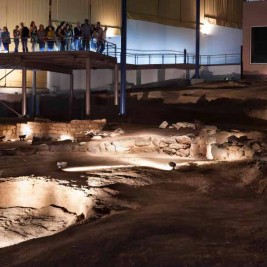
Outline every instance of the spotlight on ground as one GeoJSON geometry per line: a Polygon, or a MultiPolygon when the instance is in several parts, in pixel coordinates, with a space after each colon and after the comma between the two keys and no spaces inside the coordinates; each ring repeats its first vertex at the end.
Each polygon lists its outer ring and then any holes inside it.
{"type": "Polygon", "coordinates": [[[57,167],[60,169],[66,168],[67,166],[67,162],[57,162],[57,167]]]}
{"type": "Polygon", "coordinates": [[[19,135],[20,141],[25,141],[26,135],[19,135]]]}
{"type": "Polygon", "coordinates": [[[5,138],[5,136],[0,136],[0,142],[3,142],[5,138]]]}
{"type": "Polygon", "coordinates": [[[169,162],[169,166],[173,169],[171,170],[175,170],[176,164],[175,162],[169,162]]]}

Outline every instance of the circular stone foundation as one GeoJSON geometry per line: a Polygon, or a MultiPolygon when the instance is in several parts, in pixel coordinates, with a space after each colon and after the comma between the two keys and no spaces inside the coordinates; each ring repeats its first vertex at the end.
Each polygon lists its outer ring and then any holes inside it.
{"type": "Polygon", "coordinates": [[[68,182],[62,182],[54,180],[50,180],[40,177],[36,178],[30,177],[22,177],[18,178],[3,179],[0,183],[0,248],[16,244],[28,240],[45,236],[52,235],[65,229],[71,225],[84,218],[90,216],[92,208],[92,199],[88,197],[88,194],[85,189],[74,188],[69,186],[68,182]]]}

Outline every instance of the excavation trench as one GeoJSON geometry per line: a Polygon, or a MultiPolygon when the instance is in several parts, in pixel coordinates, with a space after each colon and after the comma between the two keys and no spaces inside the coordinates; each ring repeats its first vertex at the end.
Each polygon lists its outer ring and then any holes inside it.
{"type": "Polygon", "coordinates": [[[78,188],[70,187],[68,183],[54,180],[50,180],[43,178],[21,177],[14,179],[15,178],[5,179],[0,182],[0,248],[16,244],[28,240],[45,236],[52,235],[63,230],[81,220],[90,216],[92,208],[92,200],[88,195],[86,188],[78,188]]]}

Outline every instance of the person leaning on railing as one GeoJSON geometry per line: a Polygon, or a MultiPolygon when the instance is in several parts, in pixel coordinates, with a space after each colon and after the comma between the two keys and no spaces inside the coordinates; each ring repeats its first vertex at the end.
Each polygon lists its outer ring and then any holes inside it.
{"type": "Polygon", "coordinates": [[[96,51],[97,49],[97,30],[94,24],[91,24],[91,37],[90,46],[93,51],[96,51]]]}
{"type": "Polygon", "coordinates": [[[34,21],[32,21],[30,25],[30,31],[29,29],[31,44],[32,42],[32,52],[35,52],[35,50],[37,42],[37,27],[34,21]]]}
{"type": "Polygon", "coordinates": [[[47,40],[48,51],[52,51],[54,50],[54,46],[56,38],[56,34],[54,28],[51,26],[49,26],[46,34],[47,40]]]}
{"type": "Polygon", "coordinates": [[[42,53],[45,49],[45,45],[46,35],[46,31],[43,24],[41,24],[40,23],[39,28],[37,32],[37,41],[39,45],[39,49],[42,53]]]}
{"type": "Polygon", "coordinates": [[[96,30],[97,34],[97,48],[96,52],[100,53],[101,54],[103,53],[105,49],[106,35],[107,29],[107,25],[103,31],[103,29],[100,25],[100,22],[97,22],[96,30]]]}
{"type": "Polygon", "coordinates": [[[72,43],[72,39],[73,35],[72,28],[70,24],[67,24],[65,28],[65,32],[64,30],[65,35],[64,38],[65,38],[66,50],[69,51],[71,50],[72,43]]]}
{"type": "Polygon", "coordinates": [[[64,20],[57,28],[56,32],[56,36],[57,38],[58,44],[57,44],[60,51],[65,51],[65,28],[67,23],[64,20]]]}
{"type": "Polygon", "coordinates": [[[4,50],[7,54],[9,51],[9,44],[11,43],[10,34],[7,28],[8,27],[3,27],[3,32],[1,33],[1,37],[4,48],[4,50]]]}
{"type": "Polygon", "coordinates": [[[87,20],[86,18],[84,21],[84,25],[83,23],[81,27],[82,33],[82,50],[90,50],[90,45],[89,47],[90,42],[90,38],[91,28],[89,22],[88,18],[87,20]]]}
{"type": "Polygon", "coordinates": [[[21,37],[21,33],[19,29],[19,27],[17,24],[15,28],[13,31],[14,42],[15,46],[14,51],[15,53],[18,52],[19,44],[19,40],[21,37]]]}
{"type": "Polygon", "coordinates": [[[80,22],[77,22],[77,26],[74,29],[74,37],[75,49],[76,51],[80,51],[82,47],[81,42],[82,31],[80,22]]]}
{"type": "Polygon", "coordinates": [[[23,52],[28,52],[28,45],[27,47],[29,35],[29,31],[28,27],[24,26],[24,23],[21,22],[20,24],[21,28],[20,30],[21,34],[21,40],[22,44],[23,52]]]}

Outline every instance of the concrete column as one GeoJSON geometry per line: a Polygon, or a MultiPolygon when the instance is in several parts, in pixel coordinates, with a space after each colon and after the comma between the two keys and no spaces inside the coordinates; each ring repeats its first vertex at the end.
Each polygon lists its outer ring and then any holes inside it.
{"type": "Polygon", "coordinates": [[[70,75],[70,84],[69,99],[69,120],[73,119],[72,118],[73,102],[73,94],[74,82],[74,78],[73,71],[70,75]]]}
{"type": "Polygon", "coordinates": [[[114,69],[114,105],[117,106],[118,106],[119,102],[119,95],[118,80],[119,73],[118,68],[118,64],[115,64],[114,69]]]}
{"type": "Polygon", "coordinates": [[[33,70],[32,75],[32,116],[35,117],[36,113],[36,70],[33,70]]]}
{"type": "Polygon", "coordinates": [[[127,0],[122,0],[121,3],[121,16],[122,14],[121,22],[122,26],[121,27],[121,64],[120,62],[121,70],[121,76],[120,83],[121,81],[120,100],[120,115],[122,116],[126,115],[126,83],[127,85],[126,76],[127,72],[126,68],[126,64],[127,44],[127,0]]]}
{"type": "Polygon", "coordinates": [[[136,70],[136,85],[141,85],[142,83],[142,70],[136,70]]]}
{"type": "Polygon", "coordinates": [[[88,57],[86,60],[86,95],[85,99],[86,105],[86,116],[89,116],[90,114],[91,105],[90,104],[90,88],[91,76],[90,78],[91,71],[91,67],[90,60],[88,57]]]}
{"type": "Polygon", "coordinates": [[[27,71],[25,67],[22,70],[22,116],[26,116],[27,114],[27,96],[26,92],[27,82],[27,71]]]}

